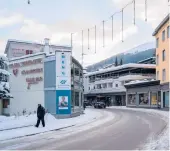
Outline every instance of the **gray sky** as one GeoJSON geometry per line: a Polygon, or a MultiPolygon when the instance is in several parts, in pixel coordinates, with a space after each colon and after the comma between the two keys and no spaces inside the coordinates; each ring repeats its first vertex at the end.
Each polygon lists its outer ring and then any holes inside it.
{"type": "Polygon", "coordinates": [[[168,13],[168,4],[167,0],[148,0],[147,11],[147,22],[145,22],[145,9],[144,4],[145,0],[136,0],[136,26],[133,25],[133,4],[128,6],[124,11],[124,43],[121,42],[121,14],[114,15],[114,40],[112,41],[111,35],[112,31],[111,26],[111,19],[108,20],[111,15],[115,12],[118,11],[132,0],[56,0],[31,0],[31,5],[27,5],[27,0],[0,0],[0,53],[4,53],[5,46],[8,39],[14,39],[30,41],[36,41],[42,43],[45,37],[50,38],[52,44],[66,45],[70,45],[70,33],[75,33],[73,37],[73,54],[81,63],[81,31],[84,30],[84,53],[87,54],[84,59],[84,65],[89,65],[109,57],[109,56],[126,51],[129,49],[146,42],[154,41],[152,34],[155,28],[159,23],[168,13]],[[102,20],[107,20],[105,24],[105,48],[102,47],[102,20]],[[97,53],[95,54],[94,43],[95,45],[94,36],[94,28],[95,24],[97,28],[97,53]],[[90,48],[88,51],[87,40],[87,29],[90,28],[90,48]]]}

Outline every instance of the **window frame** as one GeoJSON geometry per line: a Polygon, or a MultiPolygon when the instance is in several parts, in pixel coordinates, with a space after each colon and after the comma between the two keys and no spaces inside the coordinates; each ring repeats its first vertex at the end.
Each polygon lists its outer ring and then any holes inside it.
{"type": "Polygon", "coordinates": [[[170,29],[168,25],[167,30],[167,38],[170,38],[170,29]]]}
{"type": "Polygon", "coordinates": [[[156,65],[159,65],[159,55],[157,53],[156,60],[156,65]]]}
{"type": "Polygon", "coordinates": [[[156,41],[156,48],[160,47],[159,46],[159,38],[157,38],[156,41]]]}
{"type": "Polygon", "coordinates": [[[165,36],[166,38],[165,31],[166,30],[163,30],[162,33],[162,41],[165,41],[165,36]]]}
{"type": "Polygon", "coordinates": [[[162,61],[165,61],[166,59],[166,53],[165,48],[162,52],[162,61]]]}
{"type": "Polygon", "coordinates": [[[159,80],[159,71],[157,71],[156,75],[156,79],[159,80]]]}
{"type": "Polygon", "coordinates": [[[163,69],[162,72],[162,81],[166,81],[166,69],[163,69]]]}

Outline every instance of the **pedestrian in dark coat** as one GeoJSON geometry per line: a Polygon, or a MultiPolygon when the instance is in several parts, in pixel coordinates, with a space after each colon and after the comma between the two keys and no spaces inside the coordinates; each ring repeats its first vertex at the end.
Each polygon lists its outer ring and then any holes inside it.
{"type": "Polygon", "coordinates": [[[37,113],[37,125],[36,123],[35,127],[39,127],[40,122],[40,120],[44,128],[45,126],[45,120],[44,122],[45,111],[44,107],[41,106],[41,104],[38,104],[37,113]]]}

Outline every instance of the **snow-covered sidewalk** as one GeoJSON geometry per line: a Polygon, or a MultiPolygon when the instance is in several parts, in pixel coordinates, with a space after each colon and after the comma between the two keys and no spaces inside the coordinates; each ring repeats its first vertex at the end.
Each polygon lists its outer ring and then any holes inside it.
{"type": "Polygon", "coordinates": [[[142,150],[168,150],[170,149],[169,146],[169,121],[170,117],[169,115],[169,111],[165,111],[153,109],[149,109],[137,108],[130,108],[123,106],[118,107],[116,106],[112,106],[114,107],[109,107],[115,109],[120,109],[131,110],[145,112],[149,113],[153,115],[153,114],[157,116],[161,116],[159,117],[162,118],[166,123],[167,121],[167,126],[163,131],[158,138],[160,139],[155,140],[151,138],[148,138],[149,142],[145,144],[142,148],[142,150]]]}
{"type": "Polygon", "coordinates": [[[37,119],[36,115],[22,116],[16,118],[14,117],[6,117],[6,118],[1,116],[0,119],[0,141],[25,136],[37,134],[54,130],[60,129],[77,125],[82,125],[80,124],[91,122],[98,119],[103,116],[101,111],[100,113],[98,110],[86,109],[84,114],[80,116],[74,118],[64,119],[57,119],[50,114],[46,114],[45,118],[46,126],[45,128],[40,125],[40,126],[41,127],[37,128],[32,125],[35,125],[37,119]],[[4,129],[12,129],[10,130],[2,130],[4,129]],[[16,128],[18,127],[24,127],[22,128],[16,128]]]}

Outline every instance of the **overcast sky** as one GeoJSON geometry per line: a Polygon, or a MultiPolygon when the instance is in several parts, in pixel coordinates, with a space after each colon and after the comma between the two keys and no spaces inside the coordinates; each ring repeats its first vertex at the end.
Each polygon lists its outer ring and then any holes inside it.
{"type": "Polygon", "coordinates": [[[84,53],[87,54],[84,58],[84,65],[88,65],[99,61],[109,57],[109,56],[126,51],[129,49],[144,43],[154,41],[152,34],[155,28],[159,23],[168,13],[168,0],[148,0],[147,11],[147,22],[145,22],[145,0],[136,0],[136,26],[133,25],[133,4],[129,5],[124,11],[124,43],[121,42],[121,13],[114,16],[114,40],[112,41],[111,19],[108,18],[114,13],[118,11],[128,3],[133,0],[32,0],[30,5],[27,4],[27,0],[0,0],[0,53],[4,53],[5,46],[8,39],[14,39],[30,41],[34,41],[42,43],[44,38],[50,38],[51,44],[70,45],[70,33],[75,33],[73,36],[73,54],[81,63],[81,53],[82,49],[81,40],[81,31],[84,30],[84,53]],[[105,46],[103,49],[102,44],[103,39],[102,36],[102,20],[108,20],[105,24],[105,46]],[[94,28],[95,24],[97,28],[97,53],[95,54],[94,28]],[[89,42],[90,48],[88,51],[88,45],[87,32],[89,27],[90,29],[90,37],[89,42]]]}

